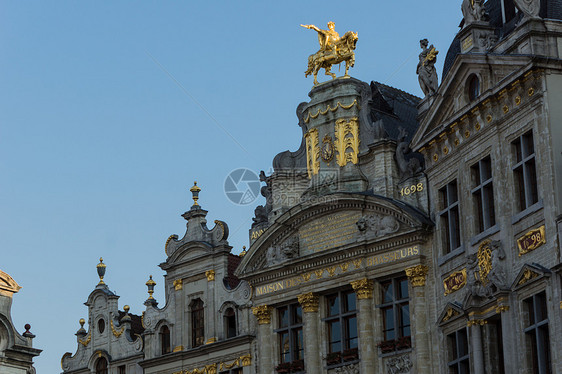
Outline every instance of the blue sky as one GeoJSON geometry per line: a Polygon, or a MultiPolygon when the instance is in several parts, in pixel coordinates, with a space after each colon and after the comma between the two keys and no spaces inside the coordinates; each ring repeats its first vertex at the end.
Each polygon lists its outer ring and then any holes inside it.
{"type": "Polygon", "coordinates": [[[460,1],[442,0],[427,2],[404,0],[398,2],[286,1],[282,2],[202,1],[0,1],[0,269],[10,274],[23,288],[14,298],[13,321],[21,334],[24,323],[31,323],[35,346],[45,351],[35,360],[38,373],[60,373],[60,358],[66,351],[75,353],[78,320],[88,315],[83,303],[98,282],[95,267],[101,255],[107,265],[106,282],[121,298],[118,305],[130,304],[132,313],[142,314],[148,276],[152,274],[157,283],[155,296],[163,305],[162,272],[157,265],[165,260],[164,243],[170,234],[184,235],[186,222],[179,216],[192,205],[189,190],[195,179],[201,188],[200,203],[209,212],[208,221],[220,219],[230,224],[230,243],[237,254],[247,242],[254,208],[263,198],[247,206],[232,205],[223,192],[224,179],[232,170],[242,167],[269,172],[274,155],[285,150],[297,150],[301,140],[295,112],[298,103],[307,100],[313,79],[303,77],[308,56],[319,48],[316,33],[298,26],[311,23],[323,28],[332,19],[340,35],[349,30],[359,32],[355,65],[349,74],[364,81],[376,80],[421,96],[415,72],[420,38],[428,38],[440,52],[437,67],[440,79],[443,60],[461,19],[460,1]]]}

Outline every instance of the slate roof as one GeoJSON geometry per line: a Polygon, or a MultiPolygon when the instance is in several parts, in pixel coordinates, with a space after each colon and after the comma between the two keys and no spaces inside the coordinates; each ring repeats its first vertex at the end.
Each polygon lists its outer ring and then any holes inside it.
{"type": "MultiPolygon", "coordinates": [[[[518,15],[509,22],[504,25],[502,22],[501,0],[489,0],[484,4],[489,15],[489,21],[492,26],[496,27],[496,34],[500,41],[514,30],[516,25],[523,15],[520,11],[518,15]]],[[[562,1],[558,0],[542,0],[540,17],[549,19],[562,20],[562,1]]],[[[445,58],[441,80],[443,80],[452,66],[456,57],[461,52],[460,41],[457,34],[454,38],[448,50],[445,58]]],[[[462,27],[464,24],[464,20],[462,20],[459,26],[462,27]]]]}
{"type": "MultiPolygon", "coordinates": [[[[142,325],[141,316],[129,313],[129,315],[131,318],[131,335],[134,337],[135,334],[141,335],[144,331],[144,329],[142,325]]],[[[122,318],[126,313],[123,311],[118,311],[119,316],[118,319],[121,320],[122,318]]]]}
{"type": "Polygon", "coordinates": [[[227,289],[233,289],[240,283],[240,279],[233,275],[235,271],[241,262],[242,258],[234,254],[230,254],[228,258],[227,272],[227,276],[224,277],[223,281],[227,289]]]}
{"type": "Polygon", "coordinates": [[[371,116],[374,121],[382,120],[385,129],[391,139],[397,140],[399,132],[398,128],[403,127],[408,133],[407,141],[409,141],[417,129],[419,124],[416,118],[418,113],[417,106],[422,99],[399,89],[378,82],[372,81],[371,87],[373,102],[371,106],[371,116]]]}

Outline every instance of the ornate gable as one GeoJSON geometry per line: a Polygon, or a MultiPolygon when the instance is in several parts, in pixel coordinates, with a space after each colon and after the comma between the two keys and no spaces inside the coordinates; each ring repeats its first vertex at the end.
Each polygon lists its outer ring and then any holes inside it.
{"type": "MultiPolygon", "coordinates": [[[[424,229],[432,222],[420,212],[397,201],[371,196],[344,194],[331,195],[330,203],[302,204],[285,213],[255,241],[241,263],[237,271],[238,276],[259,272],[266,269],[280,269],[289,263],[304,258],[315,258],[325,254],[367,245],[372,247],[372,251],[387,249],[392,247],[388,240],[395,241],[398,236],[424,229]]],[[[404,240],[398,244],[406,244],[404,240]]]]}
{"type": "Polygon", "coordinates": [[[418,130],[412,139],[411,148],[416,151],[425,148],[434,140],[439,142],[441,133],[454,132],[456,123],[462,122],[464,118],[474,116],[478,107],[484,105],[488,99],[497,93],[488,90],[493,86],[499,92],[499,83],[509,75],[522,70],[529,62],[529,58],[520,56],[497,56],[493,61],[486,59],[485,55],[465,54],[467,55],[459,55],[449,73],[438,89],[437,93],[428,100],[425,113],[422,105],[420,112],[423,117],[418,130]],[[474,74],[479,80],[480,84],[478,101],[470,102],[468,96],[468,88],[467,84],[469,77],[474,74]]]}
{"type": "Polygon", "coordinates": [[[512,284],[511,288],[514,290],[521,288],[537,281],[545,277],[546,276],[550,276],[550,271],[547,269],[537,264],[525,264],[519,272],[515,280],[512,284]]]}
{"type": "Polygon", "coordinates": [[[466,314],[465,313],[460,304],[448,302],[445,307],[439,316],[437,324],[438,323],[440,326],[444,324],[462,317],[466,314]]]}

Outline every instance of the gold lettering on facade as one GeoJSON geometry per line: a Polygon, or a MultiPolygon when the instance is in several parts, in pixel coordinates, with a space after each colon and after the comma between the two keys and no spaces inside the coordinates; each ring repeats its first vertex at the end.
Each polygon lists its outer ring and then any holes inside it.
{"type": "Polygon", "coordinates": [[[340,212],[329,215],[321,219],[310,222],[304,225],[299,229],[300,247],[301,255],[313,253],[341,246],[353,242],[358,232],[356,225],[357,220],[360,218],[361,212],[340,212]]]}
{"type": "Polygon", "coordinates": [[[320,163],[319,159],[320,153],[318,131],[318,129],[312,129],[305,134],[305,140],[307,156],[307,167],[309,180],[314,175],[318,174],[320,167],[320,163]]]}
{"type": "Polygon", "coordinates": [[[517,243],[519,251],[519,257],[534,250],[546,243],[545,232],[545,227],[544,225],[536,229],[531,230],[521,237],[517,239],[517,243]]]}
{"type": "Polygon", "coordinates": [[[266,230],[262,229],[258,229],[260,230],[256,230],[251,233],[251,239],[254,240],[258,239],[264,232],[266,230]]]}
{"type": "Polygon", "coordinates": [[[447,277],[443,281],[444,291],[445,289],[444,295],[447,295],[459,290],[465,286],[467,281],[467,269],[465,268],[460,271],[454,272],[447,277]]]}
{"type": "Polygon", "coordinates": [[[359,124],[357,116],[348,120],[342,119],[336,120],[335,131],[336,140],[335,143],[337,154],[336,156],[338,165],[341,167],[345,166],[349,161],[356,165],[358,161],[359,145],[359,124]]]}
{"type": "MultiPolygon", "coordinates": [[[[307,282],[311,279],[312,271],[290,278],[256,287],[254,288],[255,296],[261,296],[299,286],[305,282],[307,282]]],[[[420,250],[417,245],[412,247],[397,250],[387,253],[369,257],[365,261],[366,267],[370,267],[377,266],[396,261],[406,258],[416,256],[420,254],[420,250]]],[[[317,280],[323,278],[323,273],[326,271],[330,277],[337,276],[336,271],[338,267],[342,269],[342,273],[346,271],[349,268],[350,262],[349,262],[325,268],[313,270],[317,280]]],[[[357,270],[363,262],[363,259],[354,259],[353,262],[357,270]]]]}
{"type": "Polygon", "coordinates": [[[462,41],[462,48],[463,52],[465,52],[472,48],[473,44],[473,39],[472,35],[470,35],[462,41]]]}

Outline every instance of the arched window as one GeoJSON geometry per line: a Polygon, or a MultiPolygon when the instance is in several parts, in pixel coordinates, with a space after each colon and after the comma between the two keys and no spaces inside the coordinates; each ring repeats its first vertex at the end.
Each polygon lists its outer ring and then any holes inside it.
{"type": "Polygon", "coordinates": [[[476,99],[480,94],[480,84],[479,80],[477,76],[473,74],[469,77],[468,82],[468,92],[469,100],[472,101],[476,99]]]}
{"type": "Polygon", "coordinates": [[[226,339],[227,338],[235,337],[237,335],[236,322],[236,316],[235,312],[233,308],[227,308],[224,314],[224,321],[226,339]]]}
{"type": "Polygon", "coordinates": [[[96,368],[95,374],[108,374],[108,364],[107,360],[103,357],[102,357],[97,360],[95,368],[96,368]]]}
{"type": "Polygon", "coordinates": [[[202,299],[195,299],[192,304],[191,309],[192,335],[192,348],[197,347],[202,345],[205,343],[204,338],[204,305],[202,299]]]}
{"type": "Polygon", "coordinates": [[[171,352],[170,339],[170,331],[168,327],[164,325],[164,326],[161,327],[160,332],[161,352],[162,354],[166,354],[171,352]]]}

